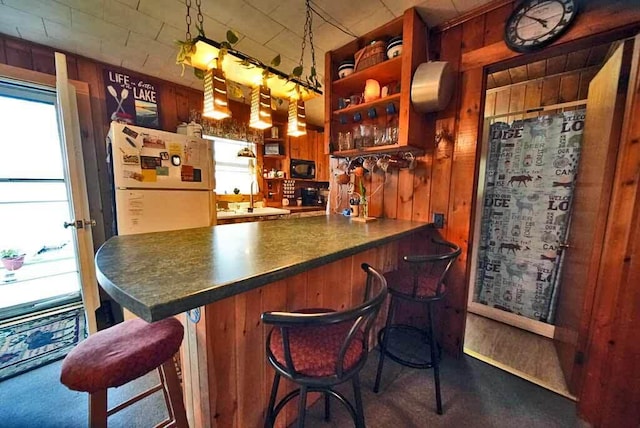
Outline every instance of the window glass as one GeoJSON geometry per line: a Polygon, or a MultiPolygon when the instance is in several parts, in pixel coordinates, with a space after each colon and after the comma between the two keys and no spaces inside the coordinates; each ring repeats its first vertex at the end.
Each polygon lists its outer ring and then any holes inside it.
{"type": "MultiPolygon", "coordinates": [[[[244,148],[248,147],[255,153],[256,147],[255,143],[251,143],[208,136],[203,137],[213,141],[213,145],[215,162],[215,178],[216,188],[215,190],[217,194],[233,194],[235,188],[239,189],[241,194],[250,194],[251,181],[255,179],[254,172],[255,159],[237,156],[238,151],[244,148]]],[[[254,183],[254,194],[257,193],[257,185],[254,183]]]]}

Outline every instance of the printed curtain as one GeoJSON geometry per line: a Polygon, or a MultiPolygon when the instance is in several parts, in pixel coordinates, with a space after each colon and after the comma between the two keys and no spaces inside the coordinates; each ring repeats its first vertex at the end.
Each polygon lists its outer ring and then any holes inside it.
{"type": "Polygon", "coordinates": [[[474,295],[474,301],[536,320],[553,324],[555,299],[557,292],[561,258],[560,244],[566,240],[575,175],[578,167],[585,110],[575,110],[562,113],[515,121],[511,125],[499,121],[491,125],[485,179],[485,190],[474,295]]]}

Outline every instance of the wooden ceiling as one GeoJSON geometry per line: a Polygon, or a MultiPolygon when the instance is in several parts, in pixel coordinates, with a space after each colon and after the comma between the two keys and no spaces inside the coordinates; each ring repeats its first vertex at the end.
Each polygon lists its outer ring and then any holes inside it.
{"type": "Polygon", "coordinates": [[[607,56],[610,48],[610,44],[605,44],[577,51],[567,54],[496,72],[488,75],[487,80],[487,89],[491,89],[527,81],[551,75],[568,72],[593,66],[601,65],[607,56]]]}

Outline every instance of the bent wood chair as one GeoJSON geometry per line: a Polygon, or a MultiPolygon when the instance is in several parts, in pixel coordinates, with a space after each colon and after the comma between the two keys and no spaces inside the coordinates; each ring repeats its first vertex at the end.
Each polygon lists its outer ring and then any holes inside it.
{"type": "Polygon", "coordinates": [[[382,275],[366,263],[360,266],[367,273],[364,301],[356,307],[343,311],[336,311],[329,309],[305,309],[294,312],[267,312],[262,314],[262,322],[273,326],[266,340],[266,351],[269,363],[275,368],[275,374],[264,426],[272,427],[278,414],[290,400],[299,395],[298,416],[297,427],[304,427],[307,392],[324,392],[325,402],[325,419],[330,420],[330,396],[334,397],[347,408],[357,427],[365,427],[365,422],[360,387],[359,372],[366,362],[369,350],[369,332],[387,295],[386,281],[382,275]],[[301,386],[289,393],[276,405],[276,399],[280,380],[282,376],[301,386]],[[333,386],[352,380],[356,408],[340,393],[334,390],[333,386]]]}
{"type": "Polygon", "coordinates": [[[379,331],[378,338],[380,353],[374,390],[375,394],[379,392],[381,378],[385,357],[388,357],[402,365],[419,369],[426,369],[433,368],[436,394],[437,414],[443,414],[441,397],[439,364],[440,356],[438,350],[436,324],[434,318],[434,306],[444,298],[446,290],[445,279],[453,263],[461,252],[460,246],[449,242],[432,239],[432,243],[436,246],[435,254],[419,255],[408,255],[403,257],[403,261],[397,270],[389,272],[384,275],[389,287],[390,300],[388,316],[384,328],[379,331]],[[425,330],[414,326],[394,322],[399,299],[424,304],[428,312],[428,322],[425,330]],[[420,343],[426,342],[430,349],[430,357],[421,358],[406,352],[390,347],[390,336],[395,333],[417,334],[420,343]]]}

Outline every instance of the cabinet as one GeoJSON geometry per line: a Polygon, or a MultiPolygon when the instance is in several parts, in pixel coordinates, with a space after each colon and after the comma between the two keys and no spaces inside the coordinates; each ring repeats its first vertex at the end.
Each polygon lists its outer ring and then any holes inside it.
{"type": "Polygon", "coordinates": [[[410,8],[400,17],[335,50],[326,53],[325,64],[325,126],[324,145],[329,148],[332,155],[339,157],[349,157],[366,154],[402,152],[419,152],[426,147],[425,129],[433,118],[415,111],[411,105],[410,92],[413,73],[419,65],[427,60],[427,28],[415,8],[410,8]],[[343,78],[339,78],[337,70],[341,62],[349,59],[353,60],[357,51],[374,41],[387,40],[401,34],[403,39],[403,50],[400,56],[384,61],[363,69],[343,78]],[[390,94],[373,101],[357,103],[363,92],[368,78],[378,81],[381,88],[387,86],[390,94]],[[357,147],[347,149],[339,147],[340,136],[348,135],[357,147]],[[367,137],[358,137],[365,132],[367,137]]]}

